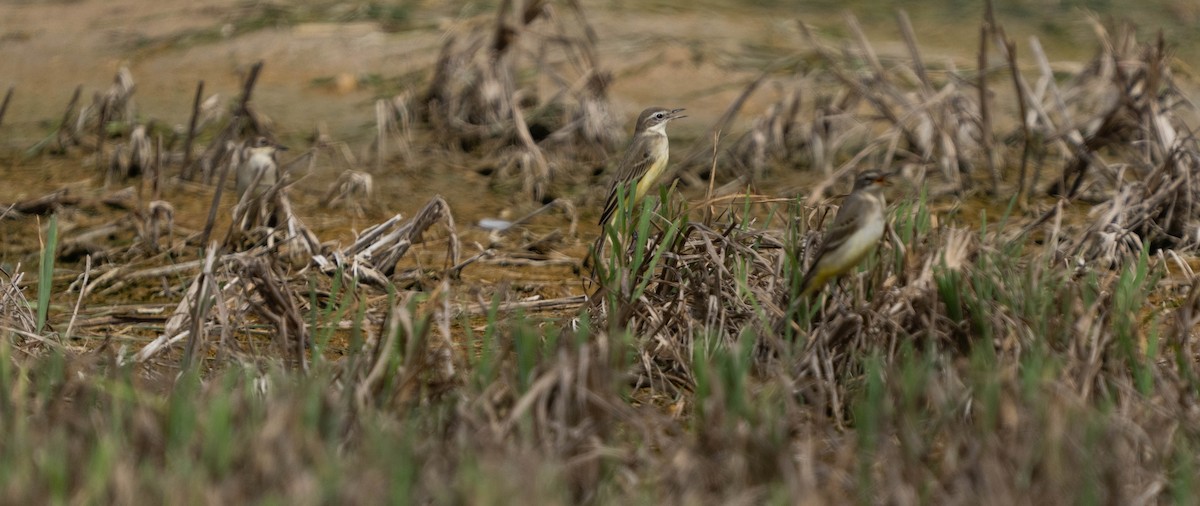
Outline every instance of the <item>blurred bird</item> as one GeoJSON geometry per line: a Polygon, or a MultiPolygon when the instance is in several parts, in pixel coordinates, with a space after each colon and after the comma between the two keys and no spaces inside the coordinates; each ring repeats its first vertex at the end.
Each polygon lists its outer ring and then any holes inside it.
{"type": "Polygon", "coordinates": [[[242,161],[237,170],[236,187],[237,194],[240,198],[255,185],[255,194],[261,193],[262,189],[272,186],[278,181],[278,169],[277,152],[285,151],[289,148],[275,143],[263,136],[259,136],[242,148],[241,157],[242,161]]]}
{"type": "Polygon", "coordinates": [[[825,232],[819,252],[801,282],[801,298],[806,298],[819,291],[829,280],[837,278],[856,266],[881,241],[885,228],[885,213],[886,204],[882,190],[890,174],[872,169],[858,175],[852,192],[844,201],[829,229],[825,232]]]}
{"type": "Polygon", "coordinates": [[[679,113],[685,109],[668,109],[660,107],[651,107],[644,110],[637,119],[633,138],[617,170],[617,176],[609,192],[599,223],[603,227],[612,217],[616,210],[620,192],[628,192],[627,188],[634,186],[629,206],[636,205],[659,180],[665,172],[669,154],[669,147],[666,126],[671,120],[687,117],[679,113]]]}

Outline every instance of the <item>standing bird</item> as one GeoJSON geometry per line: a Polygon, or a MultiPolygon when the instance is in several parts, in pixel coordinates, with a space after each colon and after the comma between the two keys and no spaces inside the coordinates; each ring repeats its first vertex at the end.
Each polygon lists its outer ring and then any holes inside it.
{"type": "Polygon", "coordinates": [[[844,201],[829,229],[825,232],[819,253],[801,281],[802,298],[807,298],[821,289],[829,280],[839,277],[857,265],[880,242],[885,229],[885,199],[882,191],[890,174],[872,168],[858,175],[852,192],[844,201]]]}
{"type": "Polygon", "coordinates": [[[640,201],[664,174],[669,156],[669,148],[666,127],[671,120],[686,117],[680,114],[685,109],[668,109],[660,107],[651,107],[644,110],[638,118],[632,140],[618,168],[617,176],[608,195],[599,223],[602,227],[611,219],[616,210],[620,194],[631,185],[636,185],[629,203],[631,207],[640,201]]]}
{"type": "Polygon", "coordinates": [[[263,136],[259,136],[242,148],[241,155],[242,161],[237,170],[236,187],[237,194],[240,198],[255,185],[255,197],[264,189],[273,185],[278,181],[278,168],[277,153],[288,148],[275,143],[263,136]]]}

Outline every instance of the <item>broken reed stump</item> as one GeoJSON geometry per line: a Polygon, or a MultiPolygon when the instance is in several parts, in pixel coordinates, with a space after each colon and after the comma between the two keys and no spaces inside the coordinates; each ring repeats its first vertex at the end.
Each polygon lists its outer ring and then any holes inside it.
{"type": "Polygon", "coordinates": [[[72,133],[72,129],[68,128],[71,117],[74,113],[82,93],[82,85],[77,85],[59,123],[57,138],[60,151],[65,151],[68,146],[67,140],[71,141],[69,145],[74,145],[78,143],[78,139],[76,139],[72,133]]]}
{"type": "MultiPolygon", "coordinates": [[[[248,104],[254,86],[264,62],[260,60],[253,65],[244,84],[242,96],[238,107],[226,128],[210,148],[210,152],[215,150],[218,146],[224,149],[225,141],[235,137],[243,119],[248,113],[248,104]]],[[[229,164],[222,164],[218,176],[212,201],[201,238],[200,244],[208,244],[216,218],[223,190],[224,182],[230,169],[229,164]]]]}
{"type": "Polygon", "coordinates": [[[991,0],[987,0],[985,4],[985,18],[980,28],[980,43],[978,57],[978,77],[977,86],[979,95],[978,100],[978,105],[980,116],[980,132],[985,161],[990,177],[990,190],[992,195],[997,195],[1000,177],[996,164],[994,153],[994,136],[991,113],[988,103],[987,73],[988,63],[988,36],[994,31],[995,23],[991,0]]]}
{"type": "MultiPolygon", "coordinates": [[[[104,149],[104,140],[106,135],[106,131],[105,127],[107,122],[110,111],[110,104],[107,97],[100,100],[96,131],[97,138],[95,149],[95,154],[96,164],[98,168],[106,167],[102,164],[104,149]]],[[[106,173],[105,180],[107,186],[108,179],[106,173]]]]}
{"type": "Polygon", "coordinates": [[[196,133],[196,129],[198,120],[201,110],[202,97],[204,88],[204,81],[201,79],[198,83],[193,103],[192,114],[189,123],[184,145],[184,149],[181,178],[191,181],[194,170],[192,164],[192,148],[196,133]]]}
{"type": "Polygon", "coordinates": [[[3,207],[26,215],[30,214],[45,215],[52,213],[65,206],[70,206],[79,204],[83,200],[79,197],[71,195],[68,190],[64,188],[39,197],[18,202],[3,207]]]}
{"type": "Polygon", "coordinates": [[[2,125],[5,114],[9,105],[14,92],[14,87],[10,86],[7,90],[3,102],[0,102],[0,125],[2,125]]]}

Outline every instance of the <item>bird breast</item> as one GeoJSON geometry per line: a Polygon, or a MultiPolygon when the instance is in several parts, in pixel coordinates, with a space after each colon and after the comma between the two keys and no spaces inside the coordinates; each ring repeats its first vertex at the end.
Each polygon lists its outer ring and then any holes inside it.
{"type": "Polygon", "coordinates": [[[668,164],[669,150],[669,146],[665,134],[660,141],[653,144],[651,157],[653,161],[639,181],[636,188],[635,201],[640,201],[660,179],[668,164]]]}
{"type": "Polygon", "coordinates": [[[276,183],[276,164],[272,157],[268,154],[262,153],[255,153],[249,160],[247,164],[252,177],[259,172],[263,172],[263,176],[259,183],[269,185],[276,183]]]}
{"type": "Polygon", "coordinates": [[[259,188],[274,185],[277,181],[277,166],[272,154],[263,152],[252,152],[249,157],[241,166],[237,172],[237,192],[239,196],[247,192],[257,176],[259,188]],[[261,173],[261,177],[257,175],[261,173]]]}
{"type": "Polygon", "coordinates": [[[871,205],[861,218],[863,225],[856,230],[843,242],[838,246],[836,251],[831,251],[824,255],[820,261],[828,269],[840,272],[857,265],[880,241],[885,229],[885,221],[883,217],[883,206],[871,205]]]}

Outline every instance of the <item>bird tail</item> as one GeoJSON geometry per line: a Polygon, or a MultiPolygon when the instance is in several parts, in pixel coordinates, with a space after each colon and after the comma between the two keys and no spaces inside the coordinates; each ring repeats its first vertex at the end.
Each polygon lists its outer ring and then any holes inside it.
{"type": "Polygon", "coordinates": [[[809,298],[822,288],[826,280],[827,276],[819,272],[818,265],[815,263],[805,274],[800,283],[801,291],[800,298],[809,298]]]}

